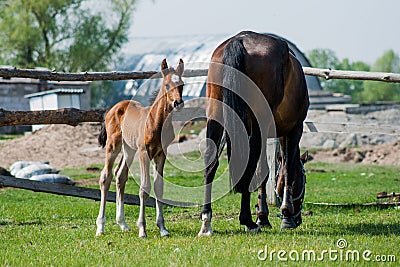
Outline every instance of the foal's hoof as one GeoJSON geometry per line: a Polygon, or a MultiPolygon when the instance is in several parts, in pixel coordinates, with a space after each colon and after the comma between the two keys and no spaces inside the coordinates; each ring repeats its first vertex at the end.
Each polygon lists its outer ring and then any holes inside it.
{"type": "Polygon", "coordinates": [[[146,238],[147,236],[146,232],[142,229],[139,229],[139,233],[138,237],[141,238],[146,238]]]}
{"type": "Polygon", "coordinates": [[[97,231],[96,234],[96,236],[100,236],[104,235],[104,231],[97,231]]]}
{"type": "Polygon", "coordinates": [[[159,231],[161,232],[160,233],[161,237],[166,237],[170,236],[170,234],[168,230],[164,229],[159,231]]]}
{"type": "Polygon", "coordinates": [[[121,227],[122,232],[127,232],[131,230],[129,226],[126,224],[120,224],[120,229],[121,227]]]}
{"type": "Polygon", "coordinates": [[[285,217],[283,218],[282,219],[282,220],[280,228],[282,230],[291,230],[296,228],[297,226],[296,222],[294,221],[293,217],[285,217]]]}
{"type": "Polygon", "coordinates": [[[104,227],[102,226],[98,226],[96,232],[96,236],[99,236],[104,235],[104,227]]]}

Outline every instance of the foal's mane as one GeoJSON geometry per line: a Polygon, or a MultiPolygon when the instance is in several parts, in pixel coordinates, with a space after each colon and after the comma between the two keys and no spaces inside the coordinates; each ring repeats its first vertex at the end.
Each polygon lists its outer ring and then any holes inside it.
{"type": "Polygon", "coordinates": [[[148,100],[150,106],[153,105],[156,100],[160,90],[159,88],[158,90],[156,90],[152,92],[150,98],[149,96],[148,100]]]}

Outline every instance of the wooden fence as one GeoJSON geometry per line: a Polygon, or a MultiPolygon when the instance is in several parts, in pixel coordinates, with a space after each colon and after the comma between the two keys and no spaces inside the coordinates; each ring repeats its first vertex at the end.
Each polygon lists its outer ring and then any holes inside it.
{"type": "MultiPolygon", "coordinates": [[[[7,78],[17,77],[22,78],[29,78],[45,80],[60,81],[88,81],[111,80],[131,80],[157,78],[161,78],[160,73],[155,71],[146,71],[142,72],[130,71],[93,72],[68,73],[43,70],[29,69],[22,69],[6,67],[0,67],[0,77],[7,78]]],[[[400,82],[400,74],[394,73],[375,72],[355,71],[349,71],[303,67],[304,74],[314,76],[321,77],[327,79],[341,79],[364,80],[368,80],[386,82],[400,82]]],[[[201,69],[189,70],[184,70],[183,77],[192,77],[207,76],[208,70],[206,69],[201,69]]]]}

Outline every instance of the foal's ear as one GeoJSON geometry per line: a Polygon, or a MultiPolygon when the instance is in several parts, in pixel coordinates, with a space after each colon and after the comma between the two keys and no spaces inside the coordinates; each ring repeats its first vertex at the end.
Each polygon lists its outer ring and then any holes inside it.
{"type": "Polygon", "coordinates": [[[184,63],[182,59],[180,59],[178,66],[176,69],[176,73],[180,76],[182,76],[184,69],[184,63]]]}
{"type": "Polygon", "coordinates": [[[165,75],[167,71],[165,70],[168,70],[168,65],[166,59],[164,59],[161,64],[161,70],[163,75],[165,75]]]}

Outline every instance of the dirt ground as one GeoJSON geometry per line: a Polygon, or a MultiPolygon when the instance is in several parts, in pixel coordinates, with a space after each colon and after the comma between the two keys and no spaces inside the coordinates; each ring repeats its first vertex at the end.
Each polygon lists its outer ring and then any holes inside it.
{"type": "Polygon", "coordinates": [[[104,163],[105,150],[100,148],[97,143],[97,136],[100,130],[100,123],[84,123],[74,127],[67,125],[49,125],[37,131],[25,135],[24,137],[0,143],[0,166],[7,168],[14,162],[19,160],[38,161],[49,161],[51,165],[57,168],[80,167],[88,166],[95,163],[104,163]]]}
{"type": "MultiPolygon", "coordinates": [[[[17,139],[0,142],[0,167],[8,168],[14,162],[18,160],[41,161],[49,161],[51,165],[57,168],[87,167],[93,164],[103,164],[105,151],[98,146],[97,138],[100,128],[100,123],[84,123],[75,127],[64,125],[49,125],[35,132],[27,134],[23,137],[17,139]]],[[[343,136],[330,133],[318,133],[318,135],[304,135],[301,145],[305,148],[313,147],[327,149],[313,154],[314,161],[329,162],[347,162],[386,165],[400,165],[400,136],[392,135],[387,136],[379,135],[379,139],[371,135],[354,136],[350,134],[343,136]],[[347,144],[345,140],[349,140],[349,135],[351,141],[348,146],[335,145],[335,142],[339,144],[347,144]],[[354,145],[354,140],[358,141],[354,145]]],[[[382,124],[397,123],[400,116],[400,110],[393,110],[364,115],[332,114],[321,112],[310,112],[308,120],[317,121],[336,121],[355,122],[363,124],[381,122],[382,124]]],[[[198,149],[200,144],[204,145],[204,133],[197,138],[191,139],[182,143],[171,145],[171,154],[179,150],[185,152],[189,150],[198,149]]]]}

